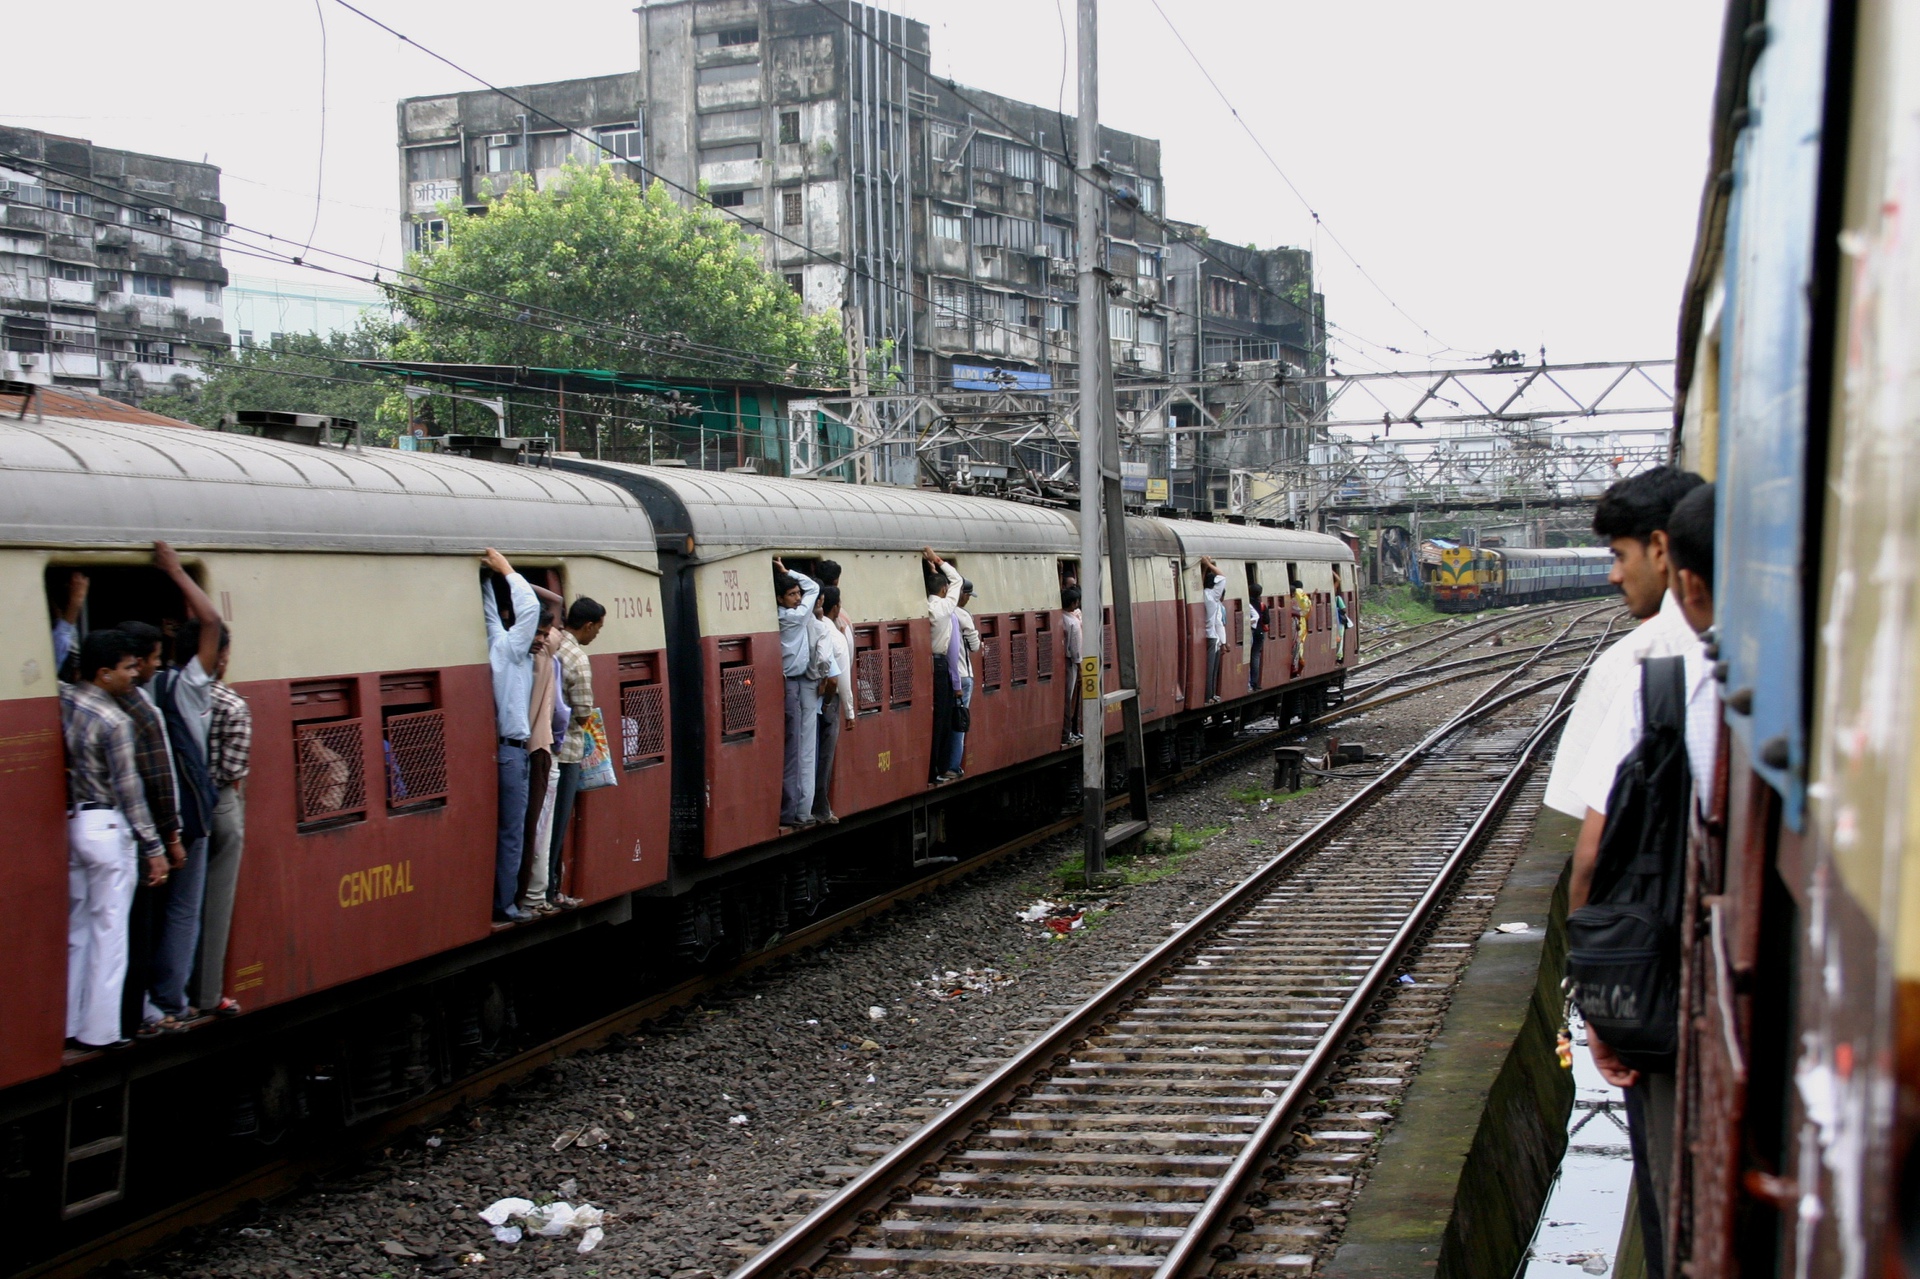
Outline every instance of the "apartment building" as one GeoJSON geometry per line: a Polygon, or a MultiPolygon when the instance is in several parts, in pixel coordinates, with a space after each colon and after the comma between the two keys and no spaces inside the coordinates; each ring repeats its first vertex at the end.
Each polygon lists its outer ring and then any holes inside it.
{"type": "MultiPolygon", "coordinates": [[[[626,163],[633,175],[706,190],[715,203],[761,230],[768,261],[815,311],[840,310],[855,351],[886,351],[911,389],[981,389],[1071,381],[1077,356],[1073,174],[1063,160],[1074,133],[1073,117],[980,91],[950,88],[932,78],[927,25],[857,3],[795,4],[788,0],[675,0],[640,8],[638,71],[511,89],[532,111],[489,91],[406,99],[397,110],[406,242],[424,252],[444,233],[439,209],[450,201],[474,210],[516,180],[552,181],[566,161],[626,163]]],[[[1119,286],[1109,317],[1121,376],[1158,376],[1169,367],[1164,201],[1157,141],[1103,129],[1101,147],[1107,187],[1106,252],[1119,286]]]]}
{"type": "Polygon", "coordinates": [[[134,402],[150,391],[186,392],[203,375],[198,361],[229,348],[223,321],[223,291],[228,279],[219,247],[226,217],[217,166],[95,146],[88,140],[0,126],[0,376],[48,385],[75,386],[134,402]]]}

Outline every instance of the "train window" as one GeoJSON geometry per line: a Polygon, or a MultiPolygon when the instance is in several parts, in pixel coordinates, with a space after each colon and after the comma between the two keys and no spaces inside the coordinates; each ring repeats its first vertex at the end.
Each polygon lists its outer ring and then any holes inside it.
{"type": "MultiPolygon", "coordinates": [[[[141,621],[169,632],[170,624],[185,619],[186,610],[178,588],[157,568],[140,565],[67,564],[50,566],[43,574],[48,624],[63,618],[69,607],[75,572],[84,573],[89,581],[74,620],[73,646],[76,651],[78,639],[93,631],[117,626],[126,621],[141,621]]],[[[188,573],[204,583],[204,575],[197,565],[187,565],[188,573]]],[[[215,603],[225,608],[227,601],[224,595],[215,595],[215,603]]]]}
{"type": "Polygon", "coordinates": [[[289,687],[294,732],[296,820],[300,830],[317,830],[364,819],[366,815],[365,755],[356,680],[350,678],[296,682],[289,687]]]}
{"type": "Polygon", "coordinates": [[[1228,643],[1236,647],[1242,644],[1244,632],[1245,602],[1237,598],[1229,601],[1231,605],[1230,618],[1228,625],[1229,637],[1228,643]]]}
{"type": "Polygon", "coordinates": [[[904,709],[911,706],[914,686],[913,669],[913,654],[910,629],[905,623],[888,624],[886,630],[888,685],[888,702],[894,710],[904,709]]]}
{"type": "Polygon", "coordinates": [[[856,715],[874,714],[882,709],[885,685],[885,652],[880,646],[878,625],[854,626],[856,693],[856,715]]]}
{"type": "Polygon", "coordinates": [[[1117,647],[1116,631],[1113,622],[1113,613],[1111,605],[1102,609],[1102,669],[1113,669],[1117,647]]]}
{"type": "Polygon", "coordinates": [[[1056,569],[1060,586],[1063,590],[1069,585],[1078,585],[1079,569],[1079,562],[1077,558],[1062,558],[1057,561],[1056,569]]]}
{"type": "Polygon", "coordinates": [[[663,657],[659,652],[621,654],[618,659],[623,765],[627,772],[664,762],[667,750],[667,724],[665,690],[661,680],[663,657]]]}
{"type": "Polygon", "coordinates": [[[758,706],[755,686],[751,638],[741,637],[721,641],[717,647],[722,741],[746,740],[753,736],[758,721],[758,706]]]}
{"type": "Polygon", "coordinates": [[[1008,650],[1009,676],[1012,686],[1019,687],[1028,684],[1031,679],[1031,665],[1030,642],[1027,625],[1029,620],[1025,614],[1013,614],[1008,617],[1008,631],[1007,638],[1008,650]]]}
{"type": "Polygon", "coordinates": [[[983,692],[998,692],[1003,682],[1003,657],[999,618],[988,616],[977,619],[976,624],[981,640],[981,670],[980,681],[983,692]]]}
{"type": "Polygon", "coordinates": [[[449,788],[446,752],[445,715],[440,698],[440,681],[437,671],[382,674],[380,681],[382,748],[389,811],[415,811],[445,806],[449,788]]]}
{"type": "Polygon", "coordinates": [[[1051,682],[1054,677],[1054,661],[1052,613],[1040,612],[1035,617],[1033,662],[1038,682],[1051,682]]]}

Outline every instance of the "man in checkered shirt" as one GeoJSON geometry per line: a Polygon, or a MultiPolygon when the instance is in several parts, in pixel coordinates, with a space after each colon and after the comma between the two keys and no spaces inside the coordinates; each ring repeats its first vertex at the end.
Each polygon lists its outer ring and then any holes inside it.
{"type": "Polygon", "coordinates": [[[548,852],[547,901],[565,910],[581,905],[580,899],[564,894],[562,887],[564,845],[581,778],[582,762],[587,752],[587,726],[594,710],[592,674],[585,648],[599,636],[606,614],[605,607],[589,597],[577,596],[568,610],[557,654],[560,660],[565,696],[572,716],[564,742],[555,745],[554,756],[559,768],[548,852]]]}
{"type": "Polygon", "coordinates": [[[251,713],[246,701],[224,682],[231,651],[223,648],[218,659],[211,693],[211,715],[208,738],[208,771],[217,793],[209,839],[207,878],[197,971],[197,1007],[222,1015],[238,1014],[242,1006],[224,990],[226,955],[244,843],[245,812],[244,783],[249,772],[252,731],[251,713]]]}

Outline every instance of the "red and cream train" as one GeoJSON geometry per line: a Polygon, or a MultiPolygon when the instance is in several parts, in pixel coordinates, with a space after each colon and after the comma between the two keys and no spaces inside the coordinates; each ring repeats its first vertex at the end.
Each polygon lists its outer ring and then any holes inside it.
{"type": "MultiPolygon", "coordinates": [[[[48,598],[72,568],[91,575],[88,626],[179,614],[170,584],[152,567],[151,541],[170,540],[233,628],[230,682],[251,705],[255,724],[244,861],[228,957],[227,986],[247,1008],[243,1017],[168,1041],[170,1069],[212,1051],[244,1052],[248,1026],[294,1025],[635,915],[667,921],[684,955],[757,942],[791,916],[817,910],[842,848],[894,845],[914,861],[939,855],[957,827],[1009,802],[1053,816],[1076,801],[1078,754],[1059,747],[1065,683],[1059,587],[1078,556],[1073,512],[991,499],[564,459],[549,468],[194,430],[162,420],[111,422],[49,416],[0,424],[0,771],[0,823],[10,834],[16,903],[0,1007],[0,1149],[62,1174],[36,1186],[28,1217],[118,1217],[139,1175],[138,1116],[121,1119],[121,1149],[92,1170],[73,1164],[76,1098],[110,1078],[125,1110],[135,1107],[148,1044],[105,1058],[63,1054],[66,873],[63,764],[48,598]],[[618,786],[582,795],[571,834],[567,890],[589,904],[568,915],[508,929],[490,923],[494,734],[476,552],[489,544],[568,597],[590,595],[608,607],[606,627],[589,656],[620,772],[618,786]],[[779,837],[783,702],[770,564],[777,553],[793,565],[836,559],[857,647],[857,721],[843,738],[830,801],[841,825],[779,837]],[[919,547],[932,543],[976,584],[972,610],[982,635],[963,783],[930,790],[931,665],[919,547]]],[[[1130,519],[1130,571],[1150,764],[1191,758],[1202,734],[1265,712],[1312,710],[1355,658],[1358,630],[1334,627],[1334,594],[1357,616],[1353,556],[1339,539],[1284,529],[1208,521],[1130,519]],[[1203,707],[1202,554],[1227,573],[1229,634],[1219,706],[1203,707]],[[1291,673],[1291,578],[1312,596],[1305,669],[1291,673]],[[1259,688],[1248,687],[1253,610],[1267,609],[1272,635],[1259,688]]],[[[450,1048],[415,1055],[444,1064],[345,1101],[349,1122],[445,1079],[450,1048]]]]}

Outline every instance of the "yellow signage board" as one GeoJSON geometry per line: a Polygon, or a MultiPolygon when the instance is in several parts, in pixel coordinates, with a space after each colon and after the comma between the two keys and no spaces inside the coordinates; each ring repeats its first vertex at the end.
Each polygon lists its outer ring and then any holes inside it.
{"type": "Polygon", "coordinates": [[[1098,657],[1084,657],[1081,663],[1081,695],[1083,700],[1097,700],[1101,695],[1100,663],[1098,657]]]}
{"type": "Polygon", "coordinates": [[[1150,503],[1167,503],[1169,496],[1169,483],[1166,478],[1151,478],[1146,479],[1145,500],[1150,503]]]}

